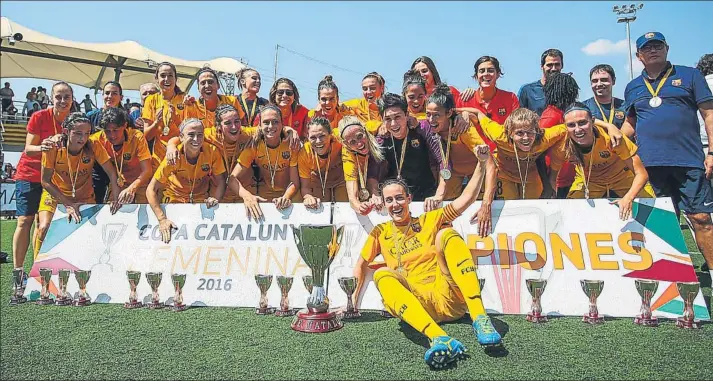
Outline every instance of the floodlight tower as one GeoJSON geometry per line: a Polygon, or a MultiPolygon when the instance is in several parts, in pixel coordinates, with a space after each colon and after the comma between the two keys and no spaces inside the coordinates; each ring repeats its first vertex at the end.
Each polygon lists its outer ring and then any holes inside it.
{"type": "Polygon", "coordinates": [[[633,64],[631,47],[630,26],[630,22],[636,21],[636,15],[637,11],[642,9],[644,5],[643,3],[633,3],[629,4],[625,4],[621,6],[614,6],[612,10],[618,16],[617,21],[619,23],[626,23],[627,42],[629,54],[629,68],[630,80],[633,79],[633,64]]]}

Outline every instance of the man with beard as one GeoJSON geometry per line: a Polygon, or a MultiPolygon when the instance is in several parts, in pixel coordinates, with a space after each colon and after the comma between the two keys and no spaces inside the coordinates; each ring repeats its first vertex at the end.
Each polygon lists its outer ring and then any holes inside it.
{"type": "Polygon", "coordinates": [[[526,108],[537,113],[538,115],[542,115],[542,113],[546,107],[543,87],[546,81],[547,75],[557,72],[561,72],[563,65],[563,53],[557,49],[549,49],[542,53],[541,58],[542,77],[536,81],[522,86],[518,93],[518,97],[521,107],[526,108]]]}

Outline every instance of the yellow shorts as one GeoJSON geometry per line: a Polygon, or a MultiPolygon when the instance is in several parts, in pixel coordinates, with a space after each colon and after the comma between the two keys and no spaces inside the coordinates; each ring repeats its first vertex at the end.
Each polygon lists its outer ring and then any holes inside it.
{"type": "MultiPolygon", "coordinates": [[[[496,199],[509,200],[514,200],[523,199],[522,194],[522,185],[519,183],[513,182],[509,180],[499,178],[496,185],[496,199]]],[[[539,177],[534,181],[528,182],[525,187],[525,195],[524,199],[539,199],[543,191],[543,185],[539,177]]]]}
{"type": "MultiPolygon", "coordinates": [[[[457,320],[464,316],[467,311],[467,307],[463,295],[450,276],[443,274],[440,270],[436,270],[432,276],[424,276],[405,278],[392,269],[387,268],[383,268],[374,273],[374,281],[378,289],[380,280],[389,276],[395,278],[419,300],[426,311],[437,322],[450,321],[457,320]]],[[[394,311],[388,304],[385,309],[394,316],[398,316],[398,311],[394,311]]]]}
{"type": "MultiPolygon", "coordinates": [[[[630,177],[611,184],[606,184],[591,182],[588,183],[589,193],[589,198],[593,199],[600,198],[607,198],[609,191],[613,192],[619,197],[623,197],[629,190],[633,182],[633,177],[630,177]]],[[[584,182],[582,178],[577,176],[574,181],[567,196],[568,199],[585,199],[584,182]]],[[[648,182],[637,195],[636,198],[655,198],[655,194],[651,185],[648,182]]]]}
{"type": "MultiPolygon", "coordinates": [[[[143,187],[138,189],[135,193],[134,200],[131,204],[148,204],[148,202],[146,194],[147,187],[145,186],[143,187]]],[[[107,199],[111,201],[112,195],[111,187],[108,187],[107,198],[107,199]]],[[[122,191],[126,188],[120,190],[122,190],[122,191]]]]}
{"type": "MultiPolygon", "coordinates": [[[[50,193],[45,190],[43,190],[40,201],[38,212],[49,212],[53,214],[55,213],[58,204],[58,200],[53,197],[50,193]]],[[[95,204],[95,196],[93,192],[89,196],[81,198],[76,199],[78,203],[83,204],[95,204]]]]}

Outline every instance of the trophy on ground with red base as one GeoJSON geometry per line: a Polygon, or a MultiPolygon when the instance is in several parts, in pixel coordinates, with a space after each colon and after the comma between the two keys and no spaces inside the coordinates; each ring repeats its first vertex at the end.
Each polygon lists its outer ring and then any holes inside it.
{"type": "Polygon", "coordinates": [[[335,311],[330,311],[326,288],[325,275],[336,254],[339,250],[344,227],[337,228],[333,225],[302,225],[292,228],[296,244],[302,259],[312,271],[313,287],[307,303],[307,309],[299,310],[291,326],[293,330],[310,333],[324,333],[334,331],[342,328],[343,324],[340,318],[335,311]]]}
{"type": "Polygon", "coordinates": [[[701,328],[701,322],[695,319],[694,301],[700,290],[700,284],[697,282],[677,282],[676,285],[679,293],[684,303],[683,316],[676,319],[676,325],[678,328],[695,329],[701,328]]]}

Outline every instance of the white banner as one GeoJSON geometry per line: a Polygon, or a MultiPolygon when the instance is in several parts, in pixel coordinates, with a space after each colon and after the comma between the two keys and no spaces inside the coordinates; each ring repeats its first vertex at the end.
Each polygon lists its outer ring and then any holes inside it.
{"type": "MultiPolygon", "coordinates": [[[[164,277],[159,292],[164,301],[172,296],[170,273],[188,273],[184,296],[186,304],[214,306],[255,307],[260,296],[253,275],[260,273],[295,277],[289,296],[291,306],[304,307],[308,295],[300,279],[311,272],[298,255],[290,225],[332,223],[345,228],[341,247],[331,267],[329,295],[333,308],[346,305],[346,297],[337,284],[338,277],[351,275],[368,233],[375,224],[387,221],[387,214],[373,212],[368,216],[357,216],[345,202],[315,212],[296,205],[281,213],[269,204],[263,205],[265,223],[248,223],[242,204],[221,204],[215,211],[202,205],[166,205],[167,216],[179,227],[169,245],[162,244],[154,215],[148,206],[124,206],[116,216],[110,216],[108,207],[90,206],[83,209],[84,221],[79,225],[67,222],[60,206],[32,270],[28,290],[39,290],[39,268],[92,269],[88,290],[95,302],[124,303],[130,292],[125,270],[143,271],[138,295],[146,296],[151,292],[143,274],[148,271],[163,271],[164,277]]],[[[598,302],[600,312],[606,316],[626,317],[638,314],[641,300],[634,286],[634,278],[659,280],[659,288],[652,300],[655,316],[676,317],[681,315],[683,304],[675,286],[675,281],[697,281],[670,199],[641,199],[634,203],[635,219],[619,221],[618,207],[603,200],[551,200],[494,202],[493,207],[494,232],[486,238],[478,237],[468,219],[479,207],[478,202],[454,222],[454,228],[463,236],[476,259],[478,276],[485,279],[483,302],[490,313],[523,314],[528,312],[531,299],[524,285],[527,278],[547,278],[548,284],[542,298],[543,311],[551,315],[581,315],[588,311],[588,302],[578,282],[582,279],[604,280],[604,288],[598,302]]],[[[382,309],[381,297],[371,280],[361,296],[360,309],[382,309]]],[[[703,297],[700,293],[694,303],[697,319],[710,319],[703,297]]],[[[275,281],[267,294],[271,305],[279,305],[279,291],[275,281]]],[[[414,217],[423,212],[421,203],[410,206],[414,217]]],[[[73,277],[69,286],[72,293],[78,289],[73,277]]],[[[55,293],[56,274],[51,287],[55,293]]]]}
{"type": "Polygon", "coordinates": [[[15,187],[15,183],[6,183],[4,182],[0,184],[0,211],[5,212],[15,212],[16,210],[15,187]]]}

